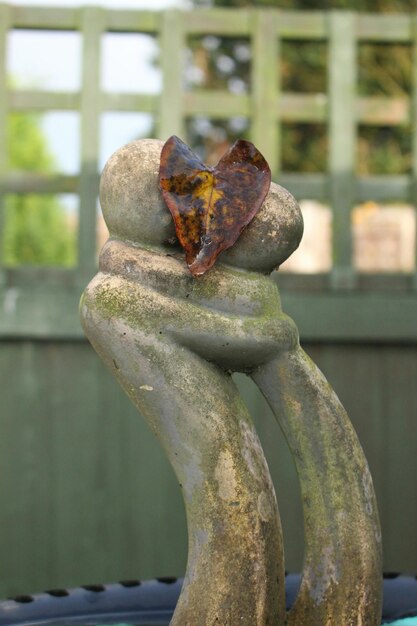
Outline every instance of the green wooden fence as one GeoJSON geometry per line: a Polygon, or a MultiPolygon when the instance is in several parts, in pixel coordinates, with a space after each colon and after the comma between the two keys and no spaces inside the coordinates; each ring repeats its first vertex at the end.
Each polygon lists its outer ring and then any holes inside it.
{"type": "MultiPolygon", "coordinates": [[[[181,574],[186,554],[186,534],[179,492],[161,451],[83,339],[77,316],[79,294],[96,269],[96,205],[98,189],[99,119],[103,111],[139,111],[155,114],[158,136],[184,135],[186,118],[201,114],[221,120],[240,115],[249,119],[251,138],[269,160],[277,181],[289,188],[296,197],[327,201],[333,211],[333,265],[330,273],[317,275],[277,275],[286,311],[296,320],[307,348],[334,385],[360,433],[375,478],[385,536],[386,568],[417,571],[417,469],[414,457],[417,444],[415,379],[417,372],[417,274],[362,275],[353,269],[351,211],[356,202],[402,200],[417,206],[417,15],[374,15],[345,12],[301,12],[270,10],[212,10],[155,12],[82,8],[18,7],[0,3],[0,206],[10,193],[75,193],[79,195],[78,261],[75,268],[0,267],[0,553],[0,593],[16,593],[48,587],[124,577],[181,574]],[[10,111],[49,111],[78,111],[80,116],[81,168],[77,175],[41,175],[7,170],[5,127],[10,111]],[[67,30],[81,32],[83,44],[81,89],[75,93],[12,89],[6,82],[7,35],[11,29],[67,30]],[[252,53],[252,76],[249,94],[182,89],[183,51],[189,36],[210,35],[250,38],[252,53]],[[106,33],[147,33],[158,37],[163,84],[162,94],[106,93],[100,89],[99,73],[102,35],[106,33]],[[414,58],[413,89],[408,98],[356,97],[357,46],[360,42],[404,43],[412,47],[414,58]],[[358,123],[388,126],[409,123],[412,128],[412,172],[408,175],[357,177],[354,156],[358,123]],[[279,85],[280,46],[284,40],[328,42],[328,91],[324,94],[283,93],[279,85]],[[280,122],[324,122],[328,127],[329,155],[327,171],[319,174],[285,173],[281,167],[280,122]]],[[[286,448],[264,404],[245,381],[241,388],[256,418],[277,487],[287,539],[288,568],[300,568],[302,531],[296,479],[286,448]]]]}
{"type": "Polygon", "coordinates": [[[255,10],[219,10],[184,12],[114,11],[88,7],[81,9],[14,7],[0,4],[0,133],[0,193],[78,193],[80,201],[80,221],[78,239],[78,264],[75,270],[39,272],[35,267],[10,271],[3,268],[0,281],[4,288],[15,287],[23,288],[11,317],[0,317],[0,334],[79,336],[80,330],[75,318],[59,319],[62,306],[56,307],[57,288],[65,284],[59,295],[63,300],[69,297],[70,311],[78,290],[94,272],[96,255],[96,200],[97,196],[100,113],[110,111],[142,111],[156,114],[159,137],[165,138],[174,133],[184,136],[184,122],[187,117],[201,114],[220,119],[243,115],[250,120],[250,136],[270,162],[276,179],[298,197],[328,201],[333,211],[333,270],[326,276],[283,276],[281,282],[289,312],[296,315],[305,338],[417,338],[414,311],[416,275],[386,276],[360,276],[352,267],[351,209],[357,202],[371,199],[379,201],[400,200],[416,204],[417,190],[417,61],[414,66],[414,86],[409,98],[356,97],[356,45],[362,41],[410,44],[417,56],[417,15],[372,15],[343,12],[314,13],[255,10]],[[4,131],[8,111],[46,111],[51,110],[79,111],[80,117],[81,170],[77,176],[43,176],[22,172],[7,172],[4,131]],[[39,29],[80,31],[83,39],[82,85],[79,92],[24,91],[8,89],[5,74],[6,39],[9,29],[39,29]],[[252,86],[249,94],[237,95],[224,91],[182,90],[183,50],[190,35],[248,36],[252,44],[252,86]],[[101,37],[104,32],[147,33],[159,37],[163,88],[161,95],[104,93],[99,83],[101,37]],[[359,177],[354,174],[357,124],[394,125],[411,122],[413,130],[413,165],[411,175],[359,177]],[[280,41],[291,40],[328,42],[328,94],[281,93],[278,78],[280,41]],[[328,172],[318,174],[284,173],[280,167],[280,122],[327,122],[329,146],[328,172]],[[26,290],[40,315],[27,317],[26,290]],[[306,292],[316,320],[303,314],[306,292]],[[53,298],[47,293],[37,294],[40,280],[43,286],[54,285],[53,298]],[[354,323],[340,326],[340,311],[345,311],[354,323]],[[400,317],[384,312],[394,306],[401,314],[401,325],[396,322],[400,317]],[[358,306],[357,291],[364,297],[360,304],[368,312],[365,317],[358,306]],[[396,292],[395,306],[388,294],[392,288],[396,292]],[[368,291],[378,292],[377,300],[368,291]]]}

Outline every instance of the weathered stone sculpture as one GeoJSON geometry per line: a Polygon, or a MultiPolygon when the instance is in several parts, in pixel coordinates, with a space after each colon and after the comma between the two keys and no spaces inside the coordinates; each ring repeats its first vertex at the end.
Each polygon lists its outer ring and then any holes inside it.
{"type": "Polygon", "coordinates": [[[371,480],[364,456],[345,412],[324,378],[299,347],[296,325],[282,312],[277,287],[268,276],[298,245],[302,232],[302,219],[296,202],[288,192],[274,184],[259,212],[231,249],[222,253],[216,265],[202,277],[193,278],[185,265],[183,252],[176,243],[173,222],[157,185],[162,142],[144,139],[126,146],[112,156],[103,172],[100,195],[103,212],[111,235],[100,255],[100,271],[85,290],[81,304],[81,318],[87,337],[149,424],[163,446],[183,490],[189,534],[189,555],[183,590],[171,624],[175,626],[304,626],[377,626],[380,616],[380,530],[371,480]],[[231,377],[233,370],[249,373],[267,398],[288,440],[300,477],[305,520],[306,555],[301,589],[294,609],[285,617],[282,537],[275,494],[258,437],[231,377]]]}

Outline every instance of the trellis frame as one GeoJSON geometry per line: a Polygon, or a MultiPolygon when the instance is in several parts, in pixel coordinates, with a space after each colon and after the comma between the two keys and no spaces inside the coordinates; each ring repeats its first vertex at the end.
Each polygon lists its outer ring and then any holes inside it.
{"type": "Polygon", "coordinates": [[[333,269],[326,275],[279,275],[285,307],[298,321],[303,336],[310,339],[371,340],[406,340],[417,338],[416,303],[417,274],[379,275],[357,274],[352,265],[351,210],[356,203],[372,198],[377,201],[399,200],[417,205],[417,15],[389,14],[360,14],[344,11],[320,12],[301,12],[266,9],[172,11],[160,12],[84,8],[14,7],[2,4],[0,8],[0,207],[6,193],[78,193],[80,209],[77,267],[72,270],[31,268],[0,269],[0,300],[4,305],[0,318],[0,334],[4,337],[82,337],[74,311],[79,292],[96,270],[96,203],[98,184],[99,115],[109,111],[137,111],[156,114],[158,135],[163,139],[172,134],[184,135],[185,119],[194,115],[205,115],[218,119],[240,116],[249,117],[251,138],[269,160],[276,179],[300,199],[307,198],[328,202],[333,210],[333,269]],[[27,110],[41,112],[51,110],[78,111],[80,115],[81,164],[79,175],[40,175],[7,171],[5,129],[8,112],[27,110]],[[67,30],[81,32],[83,42],[81,90],[75,92],[12,90],[6,83],[6,39],[10,29],[67,30]],[[237,95],[224,91],[182,90],[183,69],[182,54],[188,37],[210,35],[234,37],[249,37],[252,47],[252,85],[249,94],[237,95]],[[160,95],[102,92],[99,82],[101,37],[106,32],[151,34],[159,38],[163,89],[160,95]],[[413,50],[413,91],[409,100],[383,97],[356,97],[356,47],[362,41],[410,44],[413,50]],[[383,125],[412,124],[412,173],[408,175],[357,177],[355,170],[356,127],[360,123],[383,125]],[[328,43],[328,94],[285,93],[280,89],[278,68],[281,40],[323,41],[328,43]],[[280,166],[280,122],[327,123],[330,154],[327,172],[318,174],[284,173],[280,166]]]}

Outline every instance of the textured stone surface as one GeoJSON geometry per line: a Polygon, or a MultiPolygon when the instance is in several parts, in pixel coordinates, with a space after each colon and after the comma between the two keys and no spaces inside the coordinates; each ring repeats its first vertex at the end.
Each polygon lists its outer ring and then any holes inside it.
{"type": "Polygon", "coordinates": [[[153,244],[160,245],[175,237],[175,231],[172,219],[159,190],[158,185],[159,160],[163,142],[155,139],[146,139],[132,142],[122,147],[111,156],[106,164],[102,174],[100,186],[100,202],[105,220],[111,235],[130,241],[139,241],[144,244],[153,244]]]}
{"type": "Polygon", "coordinates": [[[295,604],[287,617],[287,626],[379,626],[381,613],[381,574],[382,570],[381,535],[376,502],[368,466],[356,434],[342,405],[321,372],[301,349],[281,353],[269,363],[254,371],[253,378],[268,401],[282,429],[294,458],[300,482],[305,524],[305,549],[302,582],[295,604]]]}
{"type": "MultiPolygon", "coordinates": [[[[162,142],[155,139],[146,139],[130,143],[118,150],[107,162],[102,175],[100,189],[100,200],[105,220],[111,235],[137,243],[179,248],[171,215],[165,204],[158,186],[158,172],[162,142]]],[[[303,220],[298,204],[290,193],[279,185],[272,183],[267,198],[251,223],[246,227],[233,247],[220,255],[219,261],[245,269],[267,273],[275,269],[298,247],[303,231],[303,220]]]]}
{"type": "Polygon", "coordinates": [[[170,242],[173,233],[156,183],[161,142],[147,140],[126,145],[111,158],[103,173],[101,192],[103,211],[112,237],[101,252],[99,272],[85,290],[81,303],[81,320],[88,338],[160,440],[183,489],[189,532],[189,553],[185,582],[171,626],[306,626],[379,626],[381,603],[381,550],[379,524],[371,478],[363,453],[341,404],[321,374],[299,347],[296,326],[281,310],[279,294],[274,282],[263,274],[275,268],[298,244],[303,226],[298,208],[290,193],[273,185],[262,208],[224,259],[201,277],[194,279],[186,267],[183,251],[170,242]],[[301,590],[293,609],[285,619],[282,539],[275,495],[263,453],[247,411],[230,376],[230,370],[250,373],[270,404],[284,432],[297,466],[304,503],[306,558],[301,590]]]}
{"type": "Polygon", "coordinates": [[[220,260],[226,263],[246,269],[268,274],[279,267],[294,251],[299,245],[303,232],[303,222],[301,212],[295,199],[287,190],[275,183],[271,183],[269,192],[261,208],[253,220],[243,232],[235,245],[221,255],[220,260]]]}

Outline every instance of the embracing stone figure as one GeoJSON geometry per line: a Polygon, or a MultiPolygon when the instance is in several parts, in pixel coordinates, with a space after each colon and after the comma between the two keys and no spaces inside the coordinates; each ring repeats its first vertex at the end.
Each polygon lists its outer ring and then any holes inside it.
{"type": "Polygon", "coordinates": [[[81,303],[81,319],[87,337],[145,419],[163,446],[182,489],[188,523],[189,549],[185,583],[170,626],[378,626],[381,613],[381,537],[372,482],[364,455],[345,411],[321,373],[300,348],[297,330],[291,319],[282,312],[278,290],[270,275],[298,246],[302,233],[302,218],[297,204],[289,192],[273,183],[263,205],[232,248],[222,253],[216,265],[202,277],[194,278],[188,270],[175,237],[174,224],[157,185],[162,141],[142,140],[124,146],[109,159],[101,178],[100,199],[110,236],[101,253],[99,272],[84,291],[81,303]],[[299,595],[291,612],[285,614],[284,567],[281,528],[275,494],[264,455],[248,412],[230,375],[236,371],[248,373],[266,397],[288,441],[300,479],[305,525],[305,561],[299,595]]]}

